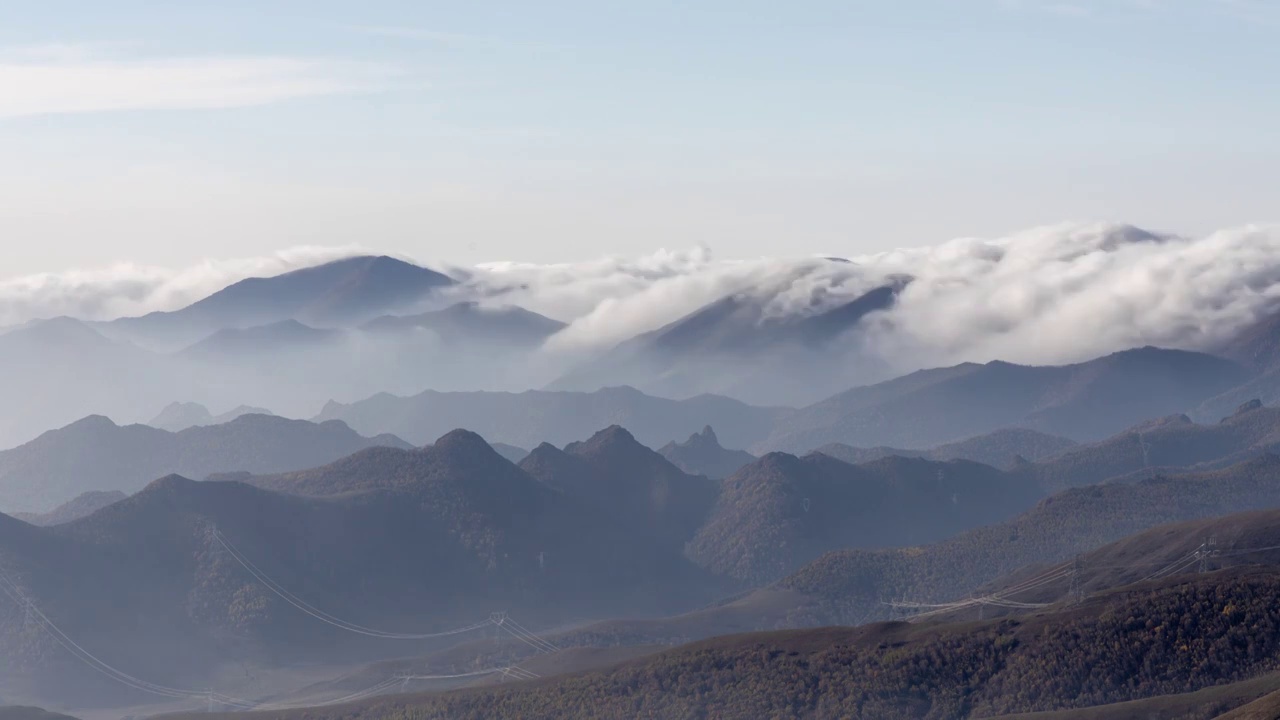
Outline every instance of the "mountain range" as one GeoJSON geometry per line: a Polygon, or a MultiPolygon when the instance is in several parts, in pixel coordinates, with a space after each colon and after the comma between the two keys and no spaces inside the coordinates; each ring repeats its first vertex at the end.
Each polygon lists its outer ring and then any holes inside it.
{"type": "Polygon", "coordinates": [[[521,393],[428,391],[407,398],[381,394],[353,404],[329,403],[314,420],[341,420],[363,434],[393,433],[419,445],[458,426],[472,429],[492,441],[533,448],[545,442],[560,446],[590,435],[602,427],[615,424],[626,426],[644,445],[656,447],[712,424],[729,445],[742,448],[765,437],[783,409],[754,407],[729,398],[707,395],[678,401],[650,396],[627,386],[587,392],[526,391],[521,393]]]}
{"type": "Polygon", "coordinates": [[[1117,353],[1076,365],[1049,367],[1021,366],[1003,362],[963,365],[919,372],[884,383],[853,389],[782,417],[768,438],[754,445],[756,450],[772,449],[802,452],[834,442],[863,447],[882,445],[912,449],[928,448],[1014,425],[1079,441],[1098,440],[1147,419],[1181,412],[1250,379],[1250,371],[1234,362],[1203,354],[1149,347],[1117,353]]]}
{"type": "Polygon", "coordinates": [[[627,384],[660,396],[685,397],[707,392],[725,394],[763,405],[786,405],[800,399],[813,400],[857,381],[842,369],[843,361],[833,346],[846,342],[866,318],[891,307],[910,279],[904,278],[830,305],[830,298],[814,297],[808,306],[780,312],[772,306],[769,293],[737,293],[720,299],[662,327],[623,342],[602,355],[566,373],[548,387],[553,390],[592,390],[606,385],[627,384]]]}
{"type": "Polygon", "coordinates": [[[175,433],[141,425],[120,426],[102,416],[88,417],[10,450],[0,451],[0,508],[9,511],[44,511],[89,491],[136,491],[155,478],[178,472],[198,479],[214,473],[239,471],[272,472],[316,466],[371,446],[410,447],[395,436],[363,437],[338,421],[317,423],[260,415],[243,415],[226,424],[207,426],[195,426],[175,433]]]}
{"type": "Polygon", "coordinates": [[[146,424],[159,429],[174,432],[197,426],[220,425],[236,419],[243,415],[253,414],[260,415],[275,415],[270,410],[242,405],[224,413],[215,415],[206,407],[198,403],[188,402],[173,402],[166,406],[146,424]]]}

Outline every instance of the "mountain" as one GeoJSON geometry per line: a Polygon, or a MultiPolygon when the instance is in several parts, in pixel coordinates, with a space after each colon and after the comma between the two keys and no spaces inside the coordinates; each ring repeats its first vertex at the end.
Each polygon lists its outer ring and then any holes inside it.
{"type": "Polygon", "coordinates": [[[0,453],[0,507],[7,510],[38,511],[61,504],[86,491],[136,491],[153,479],[173,472],[201,478],[214,473],[235,471],[276,472],[318,465],[374,445],[409,446],[393,436],[363,437],[340,422],[313,423],[261,415],[245,415],[223,425],[196,427],[173,433],[142,425],[118,426],[106,417],[91,416],[43,435],[24,445],[0,453]]]}
{"type": "MultiPolygon", "coordinates": [[[[377,448],[350,457],[345,476],[335,467],[296,481],[300,490],[316,490],[317,477],[348,485],[323,498],[278,493],[236,482],[194,482],[175,475],[160,479],[136,494],[80,520],[50,528],[37,528],[0,515],[0,558],[6,576],[50,618],[86,649],[134,676],[172,687],[206,687],[210,671],[225,662],[335,661],[404,651],[405,644],[339,632],[269,591],[218,538],[225,539],[262,574],[308,604],[351,622],[401,632],[433,632],[484,622],[496,610],[506,610],[530,624],[566,623],[597,616],[664,613],[704,603],[723,589],[674,552],[652,547],[596,512],[537,481],[502,458],[473,433],[456,430],[425,451],[377,448]],[[402,474],[366,484],[362,477],[383,477],[388,467],[402,468],[402,474]]],[[[129,697],[58,649],[51,639],[21,622],[0,624],[0,678],[22,677],[28,695],[70,702],[87,698],[129,697]]]]}
{"type": "Polygon", "coordinates": [[[1074,441],[1023,428],[1006,428],[964,440],[939,446],[930,450],[909,450],[882,446],[871,448],[857,448],[841,443],[833,443],[819,447],[815,451],[854,464],[869,462],[891,456],[918,457],[939,461],[967,460],[1006,469],[1025,461],[1033,461],[1054,456],[1077,446],[1074,441]]]}
{"type": "Polygon", "coordinates": [[[755,460],[755,456],[741,450],[731,450],[722,448],[712,427],[708,425],[700,432],[694,434],[684,443],[671,442],[661,448],[658,452],[679,468],[689,473],[707,476],[714,479],[721,479],[731,475],[743,466],[755,460]]]}
{"type": "Polygon", "coordinates": [[[846,547],[886,547],[934,542],[960,531],[1004,519],[1028,508],[1042,495],[1039,488],[1010,473],[963,460],[943,463],[911,458],[892,457],[862,465],[851,465],[817,453],[802,458],[773,452],[744,467],[727,479],[710,517],[689,545],[689,558],[715,573],[756,585],[779,579],[828,551],[846,547]]]}
{"type": "Polygon", "coordinates": [[[564,323],[516,306],[488,307],[475,302],[462,302],[440,310],[405,316],[383,316],[363,325],[365,331],[379,333],[393,333],[416,330],[426,330],[435,334],[443,341],[449,343],[472,343],[484,345],[535,347],[565,327],[564,323]]]}
{"type": "Polygon", "coordinates": [[[513,463],[518,463],[526,457],[527,457],[530,451],[511,445],[500,443],[491,443],[493,449],[500,455],[507,460],[513,463]]]}
{"type": "Polygon", "coordinates": [[[1234,361],[1260,372],[1265,372],[1280,367],[1280,313],[1272,313],[1263,316],[1208,350],[1214,354],[1234,361]]]}
{"type": "Polygon", "coordinates": [[[718,484],[705,477],[688,475],[658,453],[642,445],[626,430],[618,426],[612,426],[596,433],[589,440],[568,444],[562,452],[545,443],[534,449],[519,465],[522,469],[548,486],[581,502],[593,511],[630,530],[638,537],[647,537],[678,551],[691,539],[705,520],[719,489],[718,484]]]}
{"type": "Polygon", "coordinates": [[[208,362],[224,362],[236,359],[259,359],[266,355],[313,353],[340,342],[345,335],[340,331],[315,329],[294,320],[285,320],[272,324],[247,328],[229,328],[218,330],[206,338],[183,350],[181,354],[188,358],[208,362]]]}
{"type": "Polygon", "coordinates": [[[109,331],[173,347],[186,345],[219,330],[252,328],[290,320],[327,327],[348,326],[415,305],[437,289],[450,285],[453,281],[443,274],[386,256],[362,256],[343,259],[270,277],[244,279],[180,310],[152,313],[141,317],[120,319],[108,324],[109,331]]]}
{"type": "Polygon", "coordinates": [[[1095,483],[1133,473],[1153,474],[1164,469],[1184,467],[1201,467],[1207,469],[1225,466],[1280,450],[1280,409],[1265,407],[1256,401],[1243,404],[1235,413],[1219,422],[1203,425],[1194,423],[1185,415],[1176,415],[1145,422],[1102,441],[1073,448],[1022,468],[1044,486],[1051,489],[1095,483]]]}
{"type": "MultiPolygon", "coordinates": [[[[907,550],[841,550],[827,554],[778,583],[770,592],[796,593],[787,601],[793,620],[805,624],[851,624],[886,619],[886,602],[903,598],[936,603],[958,600],[1017,568],[1035,564],[1060,563],[1082,553],[1157,526],[1280,506],[1280,457],[1264,456],[1218,471],[1161,475],[1135,482],[1117,482],[1070,489],[1046,499],[1013,520],[964,532],[941,542],[907,550]]],[[[753,602],[758,606],[767,599],[763,594],[753,602]]]]}
{"type": "Polygon", "coordinates": [[[317,417],[318,421],[338,419],[365,434],[392,433],[420,445],[459,426],[472,429],[491,441],[532,448],[544,442],[559,446],[590,435],[602,427],[616,424],[626,426],[640,442],[654,448],[668,441],[671,436],[696,432],[708,424],[713,425],[731,446],[744,447],[764,438],[783,409],[754,407],[729,398],[707,395],[680,401],[648,396],[630,387],[617,387],[588,393],[535,391],[516,393],[490,392],[425,392],[406,398],[383,393],[353,404],[329,403],[317,417]]]}
{"type": "Polygon", "coordinates": [[[239,406],[225,413],[215,416],[202,404],[190,402],[173,402],[166,406],[162,411],[146,424],[152,427],[173,432],[177,432],[192,427],[224,424],[247,414],[266,415],[275,415],[270,410],[244,405],[239,406]]]}
{"type": "Polygon", "coordinates": [[[308,709],[307,718],[359,720],[396,715],[467,720],[500,717],[571,717],[582,720],[634,717],[712,717],[732,720],[768,717],[886,720],[961,720],[972,717],[1006,717],[1016,713],[1055,713],[1041,716],[1102,717],[1105,706],[1131,702],[1130,713],[1111,717],[1174,717],[1153,712],[1159,705],[1141,703],[1150,699],[1175,700],[1185,693],[1214,689],[1198,698],[1203,704],[1181,717],[1211,717],[1275,687],[1275,654],[1280,651],[1280,622],[1272,609],[1280,599],[1280,575],[1271,567],[1127,587],[1081,603],[1024,617],[951,624],[883,623],[854,628],[828,628],[728,636],[703,641],[604,669],[530,682],[456,692],[369,699],[332,709],[308,709]],[[1261,679],[1253,693],[1222,691],[1253,679],[1261,679]]]}
{"type": "Polygon", "coordinates": [[[14,517],[30,524],[43,527],[63,524],[86,516],[126,498],[126,493],[114,491],[92,491],[86,492],[48,512],[43,514],[21,513],[13,513],[14,517]]]}
{"type": "Polygon", "coordinates": [[[87,414],[125,411],[137,407],[155,407],[168,400],[172,385],[180,377],[164,358],[125,342],[108,339],[85,323],[67,317],[31,323],[0,336],[0,367],[5,368],[0,383],[0,405],[23,411],[6,413],[0,421],[0,447],[9,447],[30,440],[48,428],[61,426],[87,414]]]}
{"type": "Polygon", "coordinates": [[[621,384],[631,385],[654,394],[678,398],[710,391],[735,397],[757,404],[790,404],[797,398],[822,397],[845,383],[850,369],[843,353],[832,348],[836,343],[848,343],[864,319],[890,307],[910,279],[900,278],[851,298],[833,299],[823,292],[811,292],[804,301],[789,297],[798,278],[784,278],[772,285],[723,297],[667,325],[624,342],[557,379],[547,389],[585,391],[621,384]]]}
{"type": "Polygon", "coordinates": [[[1144,420],[1183,411],[1249,379],[1249,371],[1232,362],[1204,354],[1148,347],[1114,354],[1076,365],[1035,367],[996,362],[922,371],[877,385],[855,388],[780,418],[770,437],[757,444],[754,449],[804,452],[833,442],[863,447],[881,445],[908,448],[927,448],[1015,425],[1080,441],[1098,440],[1144,420]]]}

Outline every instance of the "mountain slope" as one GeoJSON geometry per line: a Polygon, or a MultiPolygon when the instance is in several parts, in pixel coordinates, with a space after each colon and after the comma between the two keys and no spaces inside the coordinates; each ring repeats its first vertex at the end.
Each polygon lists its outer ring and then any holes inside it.
{"type": "Polygon", "coordinates": [[[910,448],[930,447],[1010,426],[1025,427],[1079,441],[1100,439],[1146,419],[1182,411],[1249,379],[1249,372],[1235,363],[1203,354],[1147,347],[1118,353],[1076,365],[1035,367],[996,362],[925,371],[877,385],[853,389],[781,418],[770,437],[756,445],[756,449],[806,451],[835,441],[862,447],[880,445],[910,448]]]}
{"type": "Polygon", "coordinates": [[[22,412],[8,412],[0,420],[0,447],[9,447],[30,440],[47,429],[64,425],[93,412],[110,412],[118,408],[155,407],[167,401],[177,374],[165,358],[125,342],[110,340],[84,323],[68,318],[57,318],[30,324],[0,336],[0,366],[5,370],[0,379],[0,405],[10,408],[22,408],[22,412]]]}
{"type": "Polygon", "coordinates": [[[612,426],[594,434],[589,440],[569,444],[562,452],[547,444],[540,446],[521,462],[521,468],[540,481],[635,533],[637,537],[647,537],[678,552],[704,522],[718,491],[718,485],[705,477],[688,475],[659,454],[641,444],[626,430],[618,426],[612,426]]]}
{"type": "Polygon", "coordinates": [[[703,475],[715,479],[720,479],[730,476],[740,468],[756,459],[753,455],[741,450],[732,450],[722,447],[712,427],[708,425],[701,432],[693,434],[683,443],[671,442],[661,448],[658,452],[679,468],[689,473],[703,475]]]}
{"type": "Polygon", "coordinates": [[[453,283],[445,275],[385,256],[361,256],[339,260],[270,277],[245,279],[180,310],[118,320],[109,324],[110,331],[165,344],[185,345],[218,330],[255,327],[291,320],[325,326],[348,325],[413,305],[436,289],[453,283]]]}
{"type": "MultiPolygon", "coordinates": [[[[403,632],[431,632],[482,622],[495,610],[507,610],[529,624],[564,623],[602,615],[666,612],[704,602],[723,590],[675,553],[654,548],[589,509],[538,482],[503,459],[474,434],[459,431],[442,438],[428,451],[383,450],[424,457],[401,482],[379,484],[362,492],[315,498],[276,493],[235,482],[195,482],[173,475],[154,482],[140,492],[81,520],[50,528],[37,528],[0,515],[0,566],[68,635],[118,668],[172,687],[204,687],[209,671],[222,662],[348,659],[403,651],[405,645],[338,632],[271,594],[220,544],[219,533],[273,581],[326,612],[368,626],[403,632]]],[[[29,695],[63,700],[128,697],[63,653],[36,627],[0,622],[0,677],[22,678],[29,695]]],[[[0,612],[12,612],[6,599],[0,612]]]]}
{"type": "Polygon", "coordinates": [[[225,362],[237,359],[261,360],[263,356],[317,352],[328,346],[338,344],[344,336],[340,331],[315,329],[294,320],[284,320],[275,323],[247,328],[229,328],[218,330],[206,338],[184,349],[181,353],[182,357],[207,362],[225,362]]]}
{"type": "Polygon", "coordinates": [[[1074,441],[1023,428],[1006,428],[964,440],[939,446],[930,450],[910,450],[888,447],[858,448],[840,443],[833,443],[819,447],[815,451],[854,464],[869,462],[891,456],[918,457],[939,461],[967,460],[1001,468],[1009,468],[1024,461],[1033,461],[1055,456],[1078,445],[1074,441]]]}
{"type": "Polygon", "coordinates": [[[1042,495],[1037,487],[1013,475],[979,464],[960,461],[944,463],[896,457],[856,466],[817,453],[801,458],[773,452],[727,478],[710,517],[689,546],[689,557],[712,572],[757,585],[780,578],[825,552],[844,547],[887,547],[936,541],[962,530],[1007,518],[1031,506],[1042,495]]]}
{"type": "Polygon", "coordinates": [[[607,669],[536,682],[440,694],[367,700],[336,710],[313,709],[283,716],[358,720],[400,713],[422,718],[572,717],[584,720],[635,717],[708,717],[749,720],[764,717],[848,718],[852,720],[958,720],[1026,712],[1079,709],[1188,692],[1269,675],[1276,670],[1275,654],[1280,651],[1280,620],[1272,609],[1280,599],[1280,575],[1265,569],[1249,573],[1229,573],[1115,591],[1075,607],[1023,618],[950,625],[921,626],[901,623],[730,636],[704,641],[607,669]]]}
{"type": "Polygon", "coordinates": [[[602,427],[616,424],[625,426],[644,444],[654,448],[668,441],[670,436],[696,432],[710,423],[731,446],[744,447],[763,438],[782,409],[753,407],[724,397],[703,396],[677,401],[649,396],[631,388],[619,387],[589,393],[532,391],[517,393],[483,392],[425,392],[408,398],[381,394],[353,404],[328,403],[316,420],[338,419],[365,434],[392,433],[421,445],[455,428],[466,426],[489,440],[524,447],[535,447],[544,441],[559,446],[591,435],[602,427]]]}
{"type": "Polygon", "coordinates": [[[409,316],[382,316],[361,327],[368,332],[393,333],[418,329],[432,331],[443,341],[450,343],[472,343],[486,345],[535,347],[565,327],[564,323],[518,307],[487,307],[474,302],[463,302],[442,309],[409,316]]]}
{"type": "Polygon", "coordinates": [[[146,424],[152,427],[172,432],[178,432],[191,427],[224,424],[247,414],[266,415],[274,415],[269,410],[245,405],[238,406],[227,412],[215,416],[202,404],[190,402],[172,402],[146,424]]]}
{"type": "Polygon", "coordinates": [[[1023,470],[1047,488],[1055,489],[1094,483],[1136,472],[1152,474],[1168,468],[1201,466],[1205,469],[1225,466],[1280,449],[1280,409],[1264,407],[1255,401],[1244,405],[1229,417],[1213,424],[1203,425],[1193,423],[1186,415],[1177,415],[1146,422],[1099,442],[1075,447],[1030,466],[1024,466],[1023,470]]]}
{"type": "Polygon", "coordinates": [[[804,599],[792,597],[793,608],[807,606],[807,610],[794,613],[806,623],[856,623],[886,619],[886,602],[906,597],[926,602],[951,602],[1018,568],[1039,563],[1058,563],[1095,548],[1160,525],[1280,506],[1280,457],[1266,456],[1222,470],[1161,476],[1133,483],[1112,483],[1071,489],[1053,496],[1010,521],[972,530],[935,544],[907,550],[843,550],[829,553],[780,582],[776,589],[801,594],[804,599]]]}
{"type": "Polygon", "coordinates": [[[43,527],[64,524],[87,516],[103,508],[125,499],[128,495],[119,491],[88,491],[46,513],[39,514],[25,513],[13,513],[14,517],[30,524],[43,527]]]}
{"type": "Polygon", "coordinates": [[[0,453],[0,509],[30,511],[51,508],[90,490],[134,492],[154,478],[175,472],[199,478],[215,473],[236,471],[263,472],[282,471],[318,465],[375,445],[408,446],[394,436],[362,437],[340,422],[313,423],[261,415],[245,415],[223,425],[191,427],[176,434],[142,425],[119,426],[105,417],[91,416],[60,429],[47,432],[31,442],[0,453]]]}
{"type": "MultiPolygon", "coordinates": [[[[560,377],[547,389],[588,391],[624,383],[663,396],[684,397],[703,392],[724,394],[758,404],[788,404],[798,401],[809,402],[848,384],[848,365],[833,345],[848,342],[864,319],[892,306],[908,279],[902,278],[852,297],[833,298],[826,292],[805,291],[805,299],[793,297],[794,283],[804,280],[805,271],[794,277],[777,278],[763,286],[723,297],[656,330],[633,338],[560,377]]],[[[832,262],[818,259],[817,265],[832,262]]]]}

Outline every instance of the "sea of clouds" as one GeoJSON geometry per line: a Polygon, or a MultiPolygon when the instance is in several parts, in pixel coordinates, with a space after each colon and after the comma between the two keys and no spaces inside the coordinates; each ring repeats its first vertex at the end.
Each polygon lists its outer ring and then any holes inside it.
{"type": "MultiPolygon", "coordinates": [[[[964,361],[1004,360],[1040,364],[1072,362],[1144,344],[1195,349],[1209,347],[1280,305],[1280,226],[1244,226],[1197,237],[1152,233],[1121,224],[1072,224],[1038,228],[998,238],[960,238],[938,244],[835,260],[821,257],[720,259],[704,248],[658,252],[642,257],[608,257],[561,264],[491,263],[475,266],[435,266],[461,281],[440,302],[468,299],[521,306],[570,323],[547,347],[548,353],[603,349],[641,333],[656,329],[727,295],[742,294],[758,300],[767,316],[818,312],[905,275],[911,278],[894,307],[867,324],[860,343],[901,371],[964,361]]],[[[13,325],[34,319],[63,315],[96,320],[179,308],[244,277],[269,275],[363,252],[361,248],[295,248],[259,258],[204,262],[188,268],[170,269],[132,264],[0,280],[0,324],[13,325]]]]}

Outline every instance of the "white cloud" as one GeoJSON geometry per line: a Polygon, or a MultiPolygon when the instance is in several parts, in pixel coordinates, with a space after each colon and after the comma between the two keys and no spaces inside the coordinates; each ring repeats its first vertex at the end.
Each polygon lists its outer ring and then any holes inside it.
{"type": "MultiPolygon", "coordinates": [[[[1126,225],[1082,224],[1038,228],[999,238],[962,238],[935,245],[851,258],[848,263],[809,258],[763,258],[735,261],[718,260],[703,248],[557,264],[495,263],[470,267],[439,267],[463,281],[439,302],[474,298],[519,305],[571,323],[548,349],[573,355],[602,348],[664,325],[728,294],[754,295],[773,312],[806,312],[854,298],[900,274],[914,277],[894,308],[882,315],[860,345],[883,367],[898,372],[968,361],[1002,360],[1036,364],[1069,363],[1144,344],[1195,349],[1205,348],[1261,316],[1280,310],[1280,226],[1247,226],[1196,237],[1151,234],[1126,225]]],[[[358,252],[353,248],[302,248],[260,258],[206,262],[178,271],[132,264],[0,280],[0,324],[63,314],[99,319],[180,307],[243,277],[272,274],[358,252]]]]}
{"type": "Polygon", "coordinates": [[[336,248],[299,247],[260,257],[226,260],[207,260],[187,268],[175,269],[137,264],[121,264],[100,268],[75,269],[54,273],[43,273],[0,280],[0,326],[16,325],[30,320],[66,315],[88,320],[103,320],[183,307],[237,281],[250,277],[268,276],[361,253],[359,246],[336,248]]]}
{"type": "Polygon", "coordinates": [[[372,90],[384,87],[396,71],[383,65],[348,61],[278,56],[206,57],[122,57],[101,52],[99,45],[48,45],[8,49],[0,53],[0,118],[55,114],[135,110],[211,109],[262,105],[300,98],[372,90]]]}

